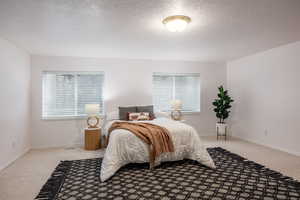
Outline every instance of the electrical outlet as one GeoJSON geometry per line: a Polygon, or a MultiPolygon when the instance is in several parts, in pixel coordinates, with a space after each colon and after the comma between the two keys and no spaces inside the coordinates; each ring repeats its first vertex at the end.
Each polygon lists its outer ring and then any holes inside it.
{"type": "Polygon", "coordinates": [[[264,135],[267,136],[268,136],[268,130],[266,128],[264,131],[264,135]]]}

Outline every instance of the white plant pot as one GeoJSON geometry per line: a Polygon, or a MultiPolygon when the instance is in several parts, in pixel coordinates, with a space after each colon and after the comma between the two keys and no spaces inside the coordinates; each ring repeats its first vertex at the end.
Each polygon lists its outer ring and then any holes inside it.
{"type": "Polygon", "coordinates": [[[227,125],[226,123],[216,123],[216,132],[217,130],[219,134],[225,134],[227,125]]]}

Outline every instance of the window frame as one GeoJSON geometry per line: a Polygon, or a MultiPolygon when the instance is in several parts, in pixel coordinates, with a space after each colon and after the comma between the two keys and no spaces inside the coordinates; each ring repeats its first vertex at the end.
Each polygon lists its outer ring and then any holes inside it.
{"type": "MultiPolygon", "coordinates": [[[[44,87],[44,74],[50,73],[55,74],[71,74],[69,75],[88,74],[94,75],[96,74],[101,75],[103,76],[102,89],[102,106],[100,110],[99,116],[102,117],[104,116],[104,111],[105,105],[104,101],[105,75],[104,71],[68,71],[50,70],[46,70],[41,72],[41,78],[42,86],[41,91],[42,89],[41,106],[41,115],[40,115],[42,120],[54,120],[52,121],[59,120],[71,120],[82,119],[86,119],[87,115],[88,114],[81,114],[69,116],[44,116],[44,92],[45,94],[44,87]]],[[[77,94],[75,94],[76,98],[73,100],[76,102],[78,101],[78,93],[76,92],[77,94]]],[[[77,83],[77,78],[75,78],[76,85],[75,90],[76,91],[78,90],[77,83]]],[[[74,104],[76,105],[78,103],[74,104]]]]}
{"type": "MultiPolygon", "coordinates": [[[[158,76],[167,76],[172,77],[173,86],[172,87],[172,100],[175,100],[176,94],[176,84],[175,77],[178,76],[188,76],[192,77],[193,76],[198,78],[199,84],[199,97],[198,95],[199,101],[199,109],[197,110],[181,110],[182,113],[187,114],[200,114],[201,110],[201,78],[200,73],[177,73],[159,72],[153,72],[152,75],[152,87],[154,87],[153,82],[153,78],[155,75],[158,76]]],[[[155,112],[169,112],[173,110],[171,109],[169,110],[155,110],[155,112]]],[[[154,98],[154,94],[153,92],[153,97],[151,98],[154,98]]]]}

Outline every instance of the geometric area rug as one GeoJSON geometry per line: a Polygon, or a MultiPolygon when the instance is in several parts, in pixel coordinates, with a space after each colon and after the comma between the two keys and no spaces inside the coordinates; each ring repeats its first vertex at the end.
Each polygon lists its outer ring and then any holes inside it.
{"type": "Polygon", "coordinates": [[[148,199],[171,200],[192,200],[196,199],[211,200],[271,200],[275,199],[290,200],[300,200],[300,183],[293,179],[233,153],[219,147],[215,148],[208,148],[209,153],[213,159],[216,165],[217,169],[211,169],[191,160],[186,160],[163,163],[152,170],[149,170],[149,164],[129,164],[123,167],[111,178],[105,182],[99,181],[102,158],[68,161],[62,161],[57,167],[47,182],[42,188],[36,200],[120,200],[144,200],[148,199]]]}

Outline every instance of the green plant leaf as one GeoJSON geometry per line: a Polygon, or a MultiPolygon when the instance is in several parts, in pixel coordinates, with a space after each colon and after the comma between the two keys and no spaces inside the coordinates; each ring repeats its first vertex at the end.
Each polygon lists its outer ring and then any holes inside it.
{"type": "Polygon", "coordinates": [[[218,120],[221,122],[225,122],[223,121],[229,117],[230,110],[229,112],[229,109],[233,106],[229,105],[234,101],[228,94],[228,90],[224,90],[223,86],[221,85],[218,89],[219,93],[217,95],[217,99],[214,99],[213,103],[212,103],[215,108],[213,109],[216,114],[216,117],[220,119],[218,120]]]}

